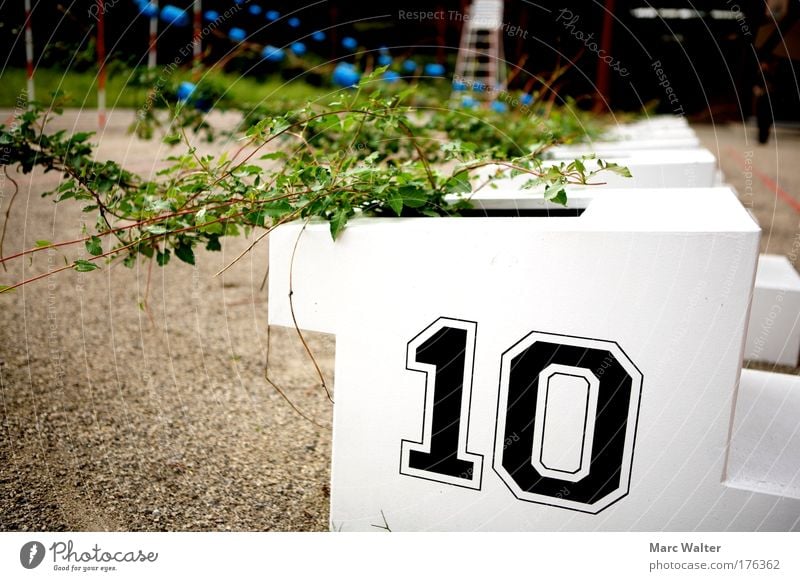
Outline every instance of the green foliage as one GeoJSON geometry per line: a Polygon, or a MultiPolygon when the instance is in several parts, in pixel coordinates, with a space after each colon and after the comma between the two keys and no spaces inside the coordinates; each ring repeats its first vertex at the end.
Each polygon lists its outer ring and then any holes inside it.
{"type": "MultiPolygon", "coordinates": [[[[532,147],[500,146],[480,132],[477,138],[466,129],[460,129],[463,139],[447,139],[434,133],[438,122],[420,125],[414,109],[403,104],[403,95],[386,95],[377,89],[365,95],[375,78],[368,75],[355,92],[342,94],[326,105],[309,104],[287,113],[268,114],[251,126],[235,151],[217,156],[198,154],[180,127],[167,140],[185,145],[152,180],[147,180],[122,168],[115,161],[96,161],[89,133],[45,132],[46,117],[59,112],[59,99],[49,111],[35,104],[10,127],[0,126],[0,142],[10,153],[6,163],[26,173],[37,167],[64,174],[60,187],[44,194],[58,202],[71,199],[83,204],[83,210],[94,217],[95,232],[82,239],[88,256],[72,263],[74,270],[85,272],[99,268],[97,260],[119,258],[129,267],[141,256],[166,266],[173,254],[181,261],[194,265],[197,245],[213,251],[221,249],[221,238],[250,232],[254,228],[270,229],[289,220],[327,219],[333,239],[341,236],[350,220],[357,216],[454,216],[467,205],[473,186],[470,178],[477,170],[496,164],[531,177],[526,187],[542,186],[548,199],[566,204],[565,184],[586,184],[599,171],[611,170],[622,173],[623,169],[606,163],[598,171],[587,171],[581,160],[553,165],[545,164],[532,147]]],[[[513,129],[522,140],[523,127],[513,129]]]]}

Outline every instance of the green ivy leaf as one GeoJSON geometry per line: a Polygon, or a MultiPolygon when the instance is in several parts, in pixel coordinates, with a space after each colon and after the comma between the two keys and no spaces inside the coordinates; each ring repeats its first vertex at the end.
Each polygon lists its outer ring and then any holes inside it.
{"type": "Polygon", "coordinates": [[[100,238],[96,236],[92,236],[90,239],[86,240],[85,244],[87,251],[90,254],[94,256],[100,256],[103,252],[102,244],[100,238]]]}
{"type": "Polygon", "coordinates": [[[181,260],[191,265],[195,265],[195,256],[191,245],[181,242],[175,249],[175,255],[181,260]]]}
{"type": "Polygon", "coordinates": [[[73,267],[77,272],[88,272],[100,269],[98,265],[92,262],[85,260],[80,259],[73,262],[73,267]]]}
{"type": "Polygon", "coordinates": [[[347,209],[340,209],[335,212],[330,221],[330,230],[332,238],[336,240],[338,236],[344,228],[348,221],[349,217],[347,209]]]}
{"type": "Polygon", "coordinates": [[[169,262],[171,253],[170,253],[169,249],[165,249],[164,252],[158,251],[156,256],[157,264],[162,267],[166,265],[169,262]]]}
{"type": "Polygon", "coordinates": [[[399,191],[399,197],[402,201],[403,205],[413,208],[418,208],[425,205],[429,198],[428,193],[413,186],[401,187],[399,191]]]}
{"type": "Polygon", "coordinates": [[[47,247],[52,245],[52,242],[48,240],[39,240],[35,241],[35,246],[39,248],[47,247]]]}
{"type": "Polygon", "coordinates": [[[446,181],[444,186],[447,193],[470,193],[472,189],[467,171],[462,173],[453,176],[446,181]]]}

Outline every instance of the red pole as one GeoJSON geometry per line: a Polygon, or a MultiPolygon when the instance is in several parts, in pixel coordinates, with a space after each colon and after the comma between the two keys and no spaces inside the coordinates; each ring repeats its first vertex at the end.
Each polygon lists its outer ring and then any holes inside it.
{"type": "Polygon", "coordinates": [[[97,0],[98,16],[96,46],[98,65],[98,122],[101,129],[105,127],[106,121],[106,79],[105,62],[106,58],[105,43],[104,8],[104,0],[97,0]]]}
{"type": "Polygon", "coordinates": [[[157,43],[158,21],[158,0],[150,0],[150,3],[156,8],[156,14],[150,18],[149,27],[149,36],[148,59],[148,68],[152,69],[156,67],[157,61],[157,43]]]}
{"type": "Polygon", "coordinates": [[[193,40],[193,51],[194,65],[196,69],[195,75],[199,77],[199,65],[201,61],[202,53],[201,35],[202,35],[202,0],[194,0],[193,4],[194,8],[193,23],[194,27],[193,40]]]}
{"type": "Polygon", "coordinates": [[[35,99],[34,84],[33,78],[34,74],[33,51],[31,4],[30,0],[25,0],[24,8],[25,10],[25,34],[26,56],[27,95],[27,101],[29,102],[35,99]]]}
{"type": "MultiPolygon", "coordinates": [[[[596,83],[598,95],[594,109],[597,112],[601,111],[607,107],[610,108],[611,97],[610,80],[610,68],[606,62],[598,57],[596,77],[596,83]]],[[[615,0],[605,0],[605,3],[601,36],[601,50],[606,55],[610,54],[612,45],[613,29],[613,15],[615,7],[615,0]]]]}

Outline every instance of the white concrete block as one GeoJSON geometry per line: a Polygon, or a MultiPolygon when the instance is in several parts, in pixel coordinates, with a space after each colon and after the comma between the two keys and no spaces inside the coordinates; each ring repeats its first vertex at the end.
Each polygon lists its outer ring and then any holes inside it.
{"type": "MultiPolygon", "coordinates": [[[[758,493],[770,494],[786,498],[800,499],[800,380],[798,376],[743,369],[739,388],[726,473],[726,484],[731,487],[758,493]]],[[[786,509],[787,503],[781,503],[780,511],[786,509]]],[[[794,509],[794,518],[800,518],[800,514],[794,509]]]]}
{"type": "MultiPolygon", "coordinates": [[[[626,178],[611,172],[605,172],[597,176],[593,181],[605,183],[608,187],[619,188],[671,188],[694,187],[712,187],[718,185],[717,180],[718,163],[713,154],[705,148],[631,151],[619,152],[608,157],[602,157],[603,161],[612,162],[626,167],[630,170],[632,177],[626,178]]],[[[519,188],[531,178],[525,175],[519,175],[507,180],[495,182],[498,187],[519,188]]],[[[473,183],[480,183],[480,180],[493,173],[497,166],[487,166],[473,183]]],[[[597,160],[587,160],[585,164],[588,170],[597,169],[597,160]]]]}
{"type": "Polygon", "coordinates": [[[696,149],[702,146],[697,136],[688,136],[672,139],[659,139],[654,136],[650,138],[617,140],[611,141],[598,141],[558,146],[554,147],[549,151],[555,159],[570,159],[582,155],[594,153],[603,158],[639,151],[657,149],[696,149]]]}
{"type": "Polygon", "coordinates": [[[748,328],[744,359],[791,366],[797,366],[800,352],[800,276],[786,257],[778,255],[761,255],[759,258],[748,328]]]}
{"type": "MultiPolygon", "coordinates": [[[[747,311],[757,256],[759,229],[729,189],[618,191],[574,199],[581,216],[561,217],[355,219],[336,243],[326,243],[327,224],[309,224],[294,260],[307,263],[294,285],[298,321],[337,332],[331,511],[331,527],[337,530],[372,530],[385,519],[393,530],[747,530],[760,527],[784,531],[798,526],[799,502],[774,512],[774,503],[722,484],[735,386],[739,377],[747,311]],[[540,388],[555,408],[537,412],[540,388]],[[592,455],[576,452],[578,440],[592,455]],[[568,428],[585,425],[582,435],[568,428]]],[[[277,256],[293,246],[301,226],[292,224],[280,227],[271,242],[270,323],[286,324],[283,274],[274,272],[277,256]]],[[[531,213],[545,203],[507,195],[505,201],[531,213]]]]}

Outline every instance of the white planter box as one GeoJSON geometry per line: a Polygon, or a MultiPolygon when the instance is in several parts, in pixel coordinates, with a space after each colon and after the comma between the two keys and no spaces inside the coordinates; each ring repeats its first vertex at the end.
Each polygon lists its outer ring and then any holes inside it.
{"type": "MultiPolygon", "coordinates": [[[[636,152],[626,151],[602,159],[608,162],[612,162],[628,167],[632,174],[632,178],[626,178],[611,172],[605,172],[597,176],[594,181],[601,181],[614,188],[671,188],[694,187],[712,187],[717,185],[717,160],[711,152],[703,148],[689,149],[645,150],[636,152]]],[[[494,182],[500,187],[517,189],[530,180],[530,176],[520,175],[510,179],[494,182]]],[[[597,160],[588,160],[584,163],[589,170],[596,169],[597,160]]],[[[478,174],[484,177],[494,172],[493,165],[478,174]]],[[[521,195],[529,195],[526,191],[521,195]]]]}
{"type": "Polygon", "coordinates": [[[579,156],[594,153],[603,158],[612,157],[616,155],[623,155],[643,150],[686,149],[696,149],[703,146],[695,135],[672,139],[659,139],[654,136],[650,138],[617,140],[611,141],[598,141],[568,145],[557,146],[549,150],[554,159],[572,159],[579,156]]]}
{"type": "Polygon", "coordinates": [[[611,141],[622,140],[640,140],[661,139],[666,140],[677,139],[696,138],[696,133],[690,127],[672,126],[665,126],[635,125],[621,124],[613,127],[606,132],[605,138],[611,141]]]}
{"type": "MultiPolygon", "coordinates": [[[[572,201],[586,210],[578,217],[360,219],[352,222],[338,242],[330,243],[327,224],[310,224],[298,243],[294,264],[294,307],[300,327],[336,333],[336,372],[330,526],[337,530],[373,530],[385,520],[393,530],[703,530],[763,528],[786,529],[796,525],[797,504],[787,505],[796,515],[747,501],[751,494],[722,485],[734,390],[740,371],[746,317],[758,249],[759,229],[729,189],[711,189],[699,196],[697,190],[610,191],[572,201]]],[[[278,227],[270,241],[270,324],[292,326],[288,305],[288,266],[301,224],[278,227]]],[[[542,200],[530,200],[525,206],[542,207],[542,200]]]]}
{"type": "Polygon", "coordinates": [[[800,349],[800,276],[786,257],[777,255],[761,255],[758,262],[744,357],[751,360],[791,366],[797,366],[800,349]]]}

